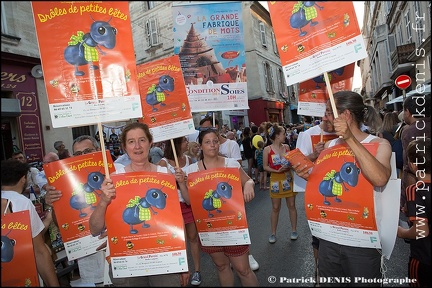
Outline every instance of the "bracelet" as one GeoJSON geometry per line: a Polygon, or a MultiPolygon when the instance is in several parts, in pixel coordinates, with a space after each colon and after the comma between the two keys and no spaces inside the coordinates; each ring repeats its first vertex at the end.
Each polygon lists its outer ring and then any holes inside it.
{"type": "Polygon", "coordinates": [[[251,178],[249,178],[246,182],[253,181],[251,182],[255,184],[254,180],[251,178]]]}

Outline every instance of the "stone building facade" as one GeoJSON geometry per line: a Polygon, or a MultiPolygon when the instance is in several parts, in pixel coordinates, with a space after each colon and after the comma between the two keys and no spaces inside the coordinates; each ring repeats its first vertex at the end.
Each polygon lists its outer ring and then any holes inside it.
{"type": "MultiPolygon", "coordinates": [[[[96,125],[75,127],[53,128],[50,115],[41,64],[38,44],[30,1],[19,1],[9,2],[1,1],[2,32],[1,36],[2,78],[1,88],[2,102],[2,159],[8,159],[14,150],[24,150],[30,162],[41,161],[46,152],[55,151],[53,145],[56,140],[63,140],[70,151],[74,137],[85,134],[95,135],[97,131],[96,125]]],[[[242,13],[245,36],[245,46],[249,105],[250,109],[225,111],[214,111],[222,124],[227,124],[231,128],[237,128],[241,123],[247,127],[251,121],[258,124],[264,121],[283,122],[295,122],[295,98],[287,95],[295,95],[296,91],[285,85],[281,66],[269,13],[258,1],[242,1],[242,13]]],[[[174,55],[172,5],[182,5],[190,2],[154,1],[129,1],[131,24],[136,61],[136,65],[174,55]]],[[[122,127],[125,123],[108,123],[106,132],[122,127]]],[[[196,126],[204,115],[200,113],[193,113],[196,126]]],[[[241,72],[245,78],[244,67],[238,67],[241,72]]]]}

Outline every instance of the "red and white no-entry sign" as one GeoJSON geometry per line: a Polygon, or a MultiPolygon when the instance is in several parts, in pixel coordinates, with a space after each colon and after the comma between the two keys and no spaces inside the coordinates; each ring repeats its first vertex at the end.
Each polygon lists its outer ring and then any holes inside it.
{"type": "Polygon", "coordinates": [[[411,78],[409,76],[405,75],[399,75],[395,80],[395,84],[399,89],[404,90],[410,86],[411,84],[411,78]]]}

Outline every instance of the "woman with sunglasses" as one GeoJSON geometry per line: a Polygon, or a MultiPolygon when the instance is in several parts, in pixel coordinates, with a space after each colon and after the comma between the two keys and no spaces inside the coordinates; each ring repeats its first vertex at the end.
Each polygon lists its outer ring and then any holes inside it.
{"type": "MultiPolygon", "coordinates": [[[[243,286],[258,286],[259,284],[256,275],[250,268],[248,255],[249,249],[249,245],[239,245],[235,246],[201,246],[202,251],[209,254],[217,268],[218,275],[220,286],[225,286],[234,287],[234,275],[231,266],[235,269],[240,279],[243,286]]],[[[240,172],[242,186],[243,188],[244,201],[249,203],[254,197],[254,182],[246,173],[242,168],[237,160],[231,158],[227,158],[219,155],[219,136],[216,129],[207,128],[209,129],[202,129],[198,137],[198,142],[201,147],[201,152],[199,161],[188,166],[185,170],[187,174],[194,172],[203,171],[208,169],[224,167],[229,168],[238,168],[240,172]]],[[[190,196],[187,191],[183,195],[186,201],[189,202],[190,196]]]]}

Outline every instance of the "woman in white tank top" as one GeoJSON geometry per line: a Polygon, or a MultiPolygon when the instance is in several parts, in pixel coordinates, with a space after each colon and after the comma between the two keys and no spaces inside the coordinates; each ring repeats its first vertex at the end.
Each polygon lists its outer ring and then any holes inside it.
{"type": "MultiPolygon", "coordinates": [[[[127,165],[123,167],[117,165],[115,173],[120,173],[139,172],[143,171],[148,172],[155,172],[173,174],[178,184],[179,189],[187,191],[185,177],[185,173],[179,168],[175,168],[174,174],[166,168],[154,164],[149,161],[149,151],[153,141],[153,137],[147,125],[139,122],[134,122],[125,126],[121,135],[121,141],[123,150],[129,155],[131,162],[127,165]]],[[[112,274],[111,264],[110,263],[109,272],[113,285],[117,287],[132,287],[155,286],[165,287],[186,286],[189,281],[189,272],[179,273],[175,273],[159,275],[114,278],[112,274]]],[[[92,235],[101,235],[105,228],[105,215],[108,207],[116,194],[116,190],[112,179],[106,177],[103,182],[101,188],[102,193],[101,198],[90,218],[89,224],[92,235]]]]}

